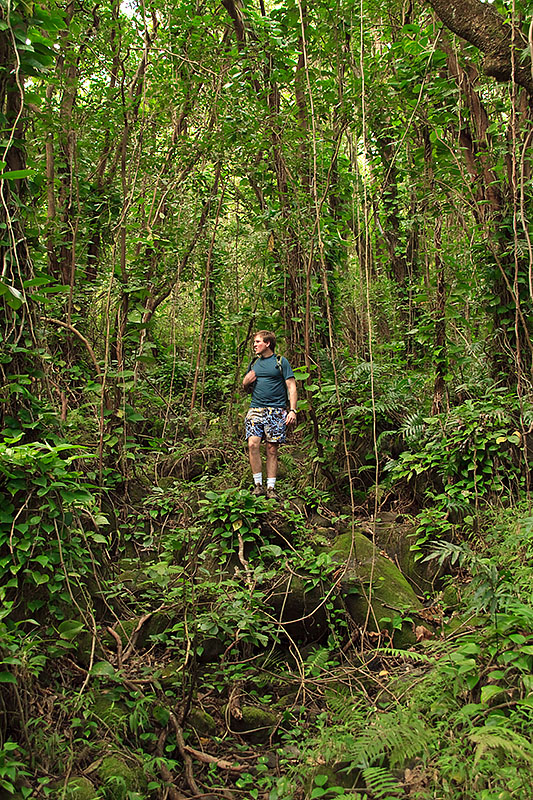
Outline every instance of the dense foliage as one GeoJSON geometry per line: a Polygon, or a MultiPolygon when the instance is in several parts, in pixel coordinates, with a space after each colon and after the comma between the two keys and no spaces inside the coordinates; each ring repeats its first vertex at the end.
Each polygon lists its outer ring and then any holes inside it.
{"type": "Polygon", "coordinates": [[[356,798],[529,799],[533,767],[530,472],[532,390],[531,97],[530,2],[329,0],[129,2],[0,2],[0,785],[8,797],[103,797],[356,798]],[[281,454],[281,504],[250,496],[240,425],[246,401],[238,391],[253,331],[276,329],[282,351],[298,369],[299,415],[295,439],[281,454]],[[412,582],[394,583],[397,599],[381,596],[396,561],[412,582]],[[356,573],[369,551],[370,579],[356,573]]]}

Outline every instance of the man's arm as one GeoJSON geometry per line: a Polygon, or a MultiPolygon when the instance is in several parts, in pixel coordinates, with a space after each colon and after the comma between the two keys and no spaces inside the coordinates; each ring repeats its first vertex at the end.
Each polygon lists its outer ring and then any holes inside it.
{"type": "Polygon", "coordinates": [[[295,378],[286,378],[286,384],[289,402],[289,406],[290,410],[287,416],[287,424],[294,424],[296,421],[297,399],[297,389],[296,382],[295,378]]]}
{"type": "Polygon", "coordinates": [[[250,385],[256,381],[257,377],[253,369],[250,369],[246,374],[243,380],[243,388],[245,389],[250,386],[250,385]]]}

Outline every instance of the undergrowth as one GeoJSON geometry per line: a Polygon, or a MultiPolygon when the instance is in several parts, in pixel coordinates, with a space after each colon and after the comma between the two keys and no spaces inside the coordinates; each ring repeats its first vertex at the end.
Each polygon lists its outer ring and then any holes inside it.
{"type": "MultiPolygon", "coordinates": [[[[176,459],[154,460],[155,480],[132,483],[120,498],[120,474],[116,472],[106,493],[94,482],[97,471],[90,461],[84,474],[84,450],[58,440],[24,443],[17,434],[0,445],[2,612],[0,635],[2,717],[0,749],[0,785],[10,797],[74,797],[83,785],[91,798],[160,798],[174,788],[184,797],[210,793],[264,800],[342,799],[383,800],[406,797],[421,800],[529,800],[533,759],[533,608],[530,595],[533,522],[527,508],[490,511],[492,494],[504,479],[517,490],[511,421],[495,412],[482,418],[476,404],[467,404],[448,419],[456,454],[449,452],[436,422],[408,429],[421,448],[398,457],[390,472],[401,482],[407,469],[451,495],[462,486],[477,526],[434,505],[433,512],[463,536],[418,536],[418,552],[450,575],[441,598],[433,597],[433,617],[407,651],[394,647],[390,636],[355,625],[339,589],[345,568],[333,555],[331,542],[351,521],[331,505],[333,492],[301,484],[301,474],[285,482],[285,498],[279,503],[252,496],[242,485],[242,461],[208,441],[187,453],[182,445],[175,448],[176,459]],[[490,476],[484,465],[489,458],[498,474],[490,476]],[[296,590],[302,605],[292,608],[296,590]]],[[[297,464],[297,451],[283,459],[289,471],[297,464]]]]}

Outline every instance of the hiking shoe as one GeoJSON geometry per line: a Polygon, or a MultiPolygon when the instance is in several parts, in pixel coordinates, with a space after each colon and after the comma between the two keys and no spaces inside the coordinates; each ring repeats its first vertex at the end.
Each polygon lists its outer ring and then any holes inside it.
{"type": "Polygon", "coordinates": [[[262,484],[256,484],[252,490],[251,494],[256,497],[263,496],[265,495],[265,490],[262,484]]]}
{"type": "Polygon", "coordinates": [[[268,499],[279,500],[279,496],[276,491],[274,487],[268,487],[266,491],[266,498],[268,499]]]}

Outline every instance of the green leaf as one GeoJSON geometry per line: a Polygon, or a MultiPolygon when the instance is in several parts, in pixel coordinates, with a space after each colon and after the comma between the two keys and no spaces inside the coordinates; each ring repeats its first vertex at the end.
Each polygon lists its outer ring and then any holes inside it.
{"type": "Polygon", "coordinates": [[[487,684],[481,688],[481,703],[485,704],[493,697],[501,693],[505,690],[503,688],[495,684],[487,684]]]}
{"type": "Polygon", "coordinates": [[[31,571],[32,577],[36,585],[41,585],[49,582],[50,576],[47,574],[39,573],[35,571],[31,571]]]}
{"type": "Polygon", "coordinates": [[[64,620],[58,627],[58,631],[61,638],[69,641],[75,638],[80,632],[84,630],[83,624],[78,620],[64,620]]]}
{"type": "Polygon", "coordinates": [[[15,676],[10,672],[4,671],[5,672],[0,672],[0,683],[9,683],[16,684],[17,680],[15,676]]]}
{"type": "Polygon", "coordinates": [[[24,169],[20,170],[7,171],[0,174],[0,179],[22,179],[31,176],[35,174],[35,170],[31,169],[24,169]]]}
{"type": "Polygon", "coordinates": [[[113,666],[110,662],[106,661],[99,661],[94,664],[91,670],[91,675],[107,676],[110,677],[115,675],[115,670],[113,666]]]}
{"type": "Polygon", "coordinates": [[[0,295],[5,296],[6,301],[10,307],[16,310],[21,307],[24,302],[24,298],[20,291],[11,285],[0,281],[0,295]]]}

